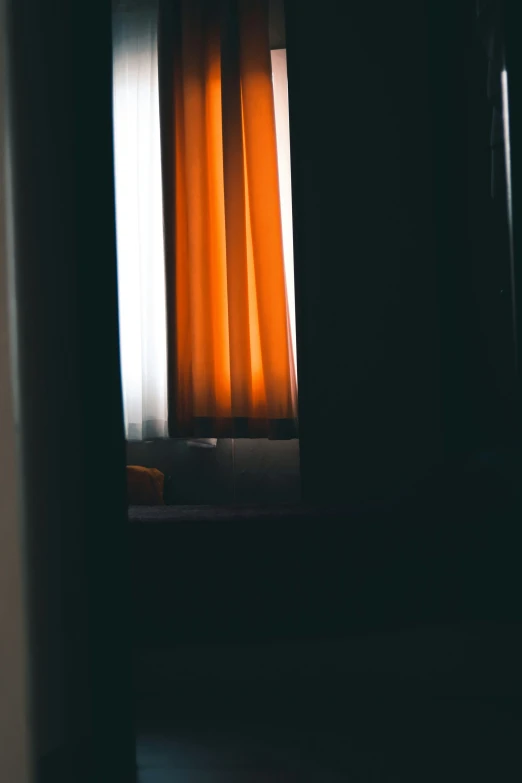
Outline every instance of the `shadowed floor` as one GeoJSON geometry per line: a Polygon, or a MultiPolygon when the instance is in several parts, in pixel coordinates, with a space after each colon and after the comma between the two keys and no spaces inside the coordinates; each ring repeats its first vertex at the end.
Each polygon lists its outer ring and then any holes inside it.
{"type": "Polygon", "coordinates": [[[382,638],[373,640],[383,651],[380,664],[364,668],[347,654],[345,672],[337,665],[293,675],[266,671],[260,676],[188,672],[186,666],[177,683],[171,680],[163,695],[156,686],[153,693],[139,698],[137,712],[139,782],[146,783],[328,783],[335,781],[462,781],[481,780],[518,781],[522,779],[520,740],[522,736],[521,679],[517,664],[522,645],[519,631],[493,628],[467,635],[447,632],[434,630],[426,638],[437,650],[433,666],[422,657],[420,647],[406,639],[401,666],[397,640],[382,638]],[[417,669],[407,660],[409,644],[411,655],[420,661],[417,669]]]}

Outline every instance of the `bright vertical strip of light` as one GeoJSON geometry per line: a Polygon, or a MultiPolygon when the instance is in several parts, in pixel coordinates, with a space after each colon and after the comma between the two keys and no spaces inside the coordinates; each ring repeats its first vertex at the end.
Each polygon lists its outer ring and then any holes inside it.
{"type": "Polygon", "coordinates": [[[167,343],[160,130],[157,35],[157,11],[151,8],[116,12],[113,16],[113,105],[116,221],[119,305],[120,350],[126,437],[131,440],[167,436],[167,343]]]}
{"type": "Polygon", "coordinates": [[[514,270],[513,224],[512,199],[512,182],[511,159],[510,130],[509,105],[508,76],[506,69],[502,69],[501,76],[502,110],[503,120],[504,150],[506,180],[506,195],[507,201],[508,223],[511,263],[511,274],[512,276],[511,287],[515,350],[515,354],[518,362],[518,338],[515,283],[514,270]]]}
{"type": "Polygon", "coordinates": [[[508,212],[510,227],[512,224],[512,187],[511,164],[510,132],[509,119],[509,104],[508,81],[507,71],[504,69],[501,74],[502,104],[503,124],[504,142],[507,192],[508,212]]]}
{"type": "Polygon", "coordinates": [[[286,49],[278,49],[271,51],[276,130],[279,183],[281,210],[285,275],[286,288],[293,356],[295,367],[297,362],[296,341],[295,293],[292,206],[289,113],[287,66],[286,49]]]}

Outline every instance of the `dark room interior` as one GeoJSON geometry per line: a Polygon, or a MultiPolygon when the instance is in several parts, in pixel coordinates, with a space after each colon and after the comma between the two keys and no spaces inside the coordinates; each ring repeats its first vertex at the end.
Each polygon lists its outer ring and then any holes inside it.
{"type": "MultiPolygon", "coordinates": [[[[0,0],[0,415],[4,436],[0,445],[0,623],[0,779],[9,783],[300,783],[474,780],[520,781],[522,712],[520,580],[520,302],[522,260],[517,242],[522,220],[522,69],[514,0],[410,0],[343,3],[331,0],[97,0],[87,5],[58,0],[0,0]],[[240,411],[231,350],[230,410],[199,400],[196,351],[183,353],[182,241],[191,242],[182,233],[180,179],[186,177],[189,215],[195,162],[183,169],[180,119],[195,111],[178,61],[195,80],[197,37],[189,38],[193,9],[198,19],[225,19],[220,68],[224,226],[229,232],[233,189],[229,183],[233,121],[234,40],[237,35],[240,67],[259,50],[243,19],[268,19],[267,52],[284,51],[287,65],[296,349],[277,376],[290,378],[280,400],[270,385],[270,361],[263,368],[266,400],[249,399],[264,411],[258,420],[240,411]],[[158,149],[161,153],[167,332],[164,430],[131,438],[122,358],[122,297],[117,177],[119,152],[114,98],[115,14],[157,8],[158,149]],[[156,483],[160,500],[132,500],[130,473],[134,468],[156,483]],[[190,395],[183,384],[183,361],[192,362],[190,395]]],[[[244,150],[248,230],[261,247],[253,193],[270,166],[257,166],[247,127],[249,88],[242,71],[238,106],[244,150]]],[[[255,268],[262,361],[270,352],[261,276],[255,268]]],[[[230,305],[237,277],[229,273],[227,295],[231,347],[237,308],[230,305]]],[[[288,292],[280,285],[280,301],[286,303],[286,341],[289,347],[288,292]]],[[[203,115],[209,129],[215,105],[208,98],[203,115]]],[[[197,144],[185,125],[184,151],[197,144]]]]}

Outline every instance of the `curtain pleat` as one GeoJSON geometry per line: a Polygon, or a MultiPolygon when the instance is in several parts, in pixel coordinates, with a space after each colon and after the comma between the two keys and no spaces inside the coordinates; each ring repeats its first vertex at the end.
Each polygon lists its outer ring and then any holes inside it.
{"type": "Polygon", "coordinates": [[[225,24],[222,66],[223,96],[223,140],[226,231],[228,307],[232,407],[238,417],[248,418],[251,393],[251,373],[243,370],[251,367],[250,310],[249,298],[243,294],[249,289],[247,250],[247,218],[246,181],[241,94],[241,78],[239,58],[239,33],[236,15],[229,14],[225,24]]]}
{"type": "Polygon", "coordinates": [[[172,234],[165,246],[173,248],[166,261],[175,269],[168,272],[169,340],[175,344],[169,359],[170,434],[174,436],[217,437],[296,437],[297,429],[295,373],[286,296],[271,61],[268,34],[268,6],[264,0],[225,2],[221,0],[182,0],[168,35],[162,34],[164,56],[171,56],[173,77],[162,82],[173,90],[173,101],[161,103],[173,112],[173,119],[165,118],[164,127],[173,131],[162,143],[175,146],[171,174],[175,184],[165,189],[165,229],[172,234]]]}
{"type": "Polygon", "coordinates": [[[269,419],[286,419],[292,410],[291,387],[291,368],[288,346],[287,306],[285,288],[281,215],[277,161],[276,133],[268,27],[267,3],[239,0],[241,88],[246,169],[248,180],[248,210],[251,228],[253,265],[261,350],[260,363],[262,372],[266,367],[265,398],[269,419]]]}

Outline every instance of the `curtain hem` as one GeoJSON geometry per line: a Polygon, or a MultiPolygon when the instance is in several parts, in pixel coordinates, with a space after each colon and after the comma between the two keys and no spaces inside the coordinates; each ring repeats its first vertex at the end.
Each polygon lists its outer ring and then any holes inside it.
{"type": "Polygon", "coordinates": [[[261,419],[242,417],[226,418],[194,417],[189,424],[172,423],[169,428],[169,437],[174,438],[236,438],[286,440],[297,439],[299,436],[297,419],[261,419]]]}

